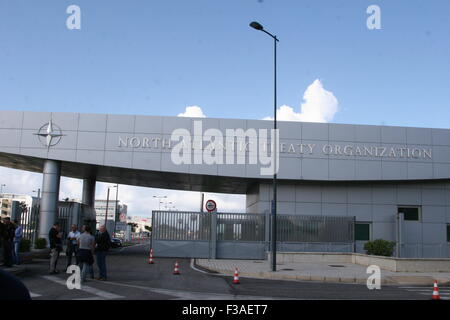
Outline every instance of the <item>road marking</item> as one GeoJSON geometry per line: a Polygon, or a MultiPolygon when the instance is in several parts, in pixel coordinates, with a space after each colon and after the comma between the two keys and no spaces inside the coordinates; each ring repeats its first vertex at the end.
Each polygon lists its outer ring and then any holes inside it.
{"type": "Polygon", "coordinates": [[[32,292],[29,292],[30,297],[33,298],[43,296],[41,294],[37,294],[32,292]]]}
{"type": "Polygon", "coordinates": [[[174,300],[268,300],[287,299],[285,298],[270,297],[258,296],[237,295],[229,294],[225,294],[206,292],[197,292],[178,290],[155,288],[147,287],[135,285],[113,282],[109,281],[106,283],[113,285],[128,287],[133,288],[149,291],[156,293],[168,295],[176,297],[174,300]]]}
{"type": "MultiPolygon", "coordinates": [[[[450,296],[448,297],[444,297],[442,296],[444,295],[440,294],[441,297],[440,298],[444,300],[450,300],[450,296]]],[[[419,291],[419,294],[424,295],[430,296],[431,299],[431,295],[427,293],[420,293],[419,291]]]]}
{"type": "MultiPolygon", "coordinates": [[[[107,299],[120,299],[125,297],[118,295],[104,291],[91,287],[82,284],[80,290],[90,293],[102,298],[107,299]]],[[[66,286],[66,281],[55,276],[42,276],[42,278],[46,279],[53,282],[66,286]]]]}
{"type": "MultiPolygon", "coordinates": [[[[429,286],[431,287],[400,287],[398,288],[407,289],[428,289],[433,290],[433,286],[429,286]]],[[[450,290],[450,287],[440,287],[439,290],[450,290]]]]}
{"type": "MultiPolygon", "coordinates": [[[[433,289],[406,289],[407,291],[416,292],[433,292],[433,289]]],[[[440,292],[448,293],[446,292],[450,293],[450,290],[447,290],[439,289],[440,292]]]]}
{"type": "MultiPolygon", "coordinates": [[[[409,292],[413,292],[422,295],[429,296],[431,299],[433,291],[433,287],[417,286],[402,286],[398,288],[400,288],[405,290],[409,292]]],[[[442,300],[450,300],[450,287],[447,286],[439,288],[439,292],[442,300]]]]}

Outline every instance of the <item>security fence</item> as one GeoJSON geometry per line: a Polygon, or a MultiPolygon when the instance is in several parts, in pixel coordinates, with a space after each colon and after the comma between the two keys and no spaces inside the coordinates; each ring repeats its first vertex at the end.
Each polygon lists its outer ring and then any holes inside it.
{"type": "Polygon", "coordinates": [[[284,242],[305,242],[309,243],[318,242],[324,243],[333,242],[353,242],[354,236],[353,217],[318,216],[296,215],[279,215],[277,218],[277,240],[284,242]]]}
{"type": "Polygon", "coordinates": [[[211,215],[202,213],[192,212],[154,212],[152,220],[152,232],[154,240],[209,240],[211,237],[211,215]]]}
{"type": "MultiPolygon", "coordinates": [[[[61,202],[58,207],[58,213],[56,220],[60,225],[62,231],[65,238],[70,231],[71,224],[76,224],[79,228],[83,225],[88,224],[95,227],[95,220],[89,220],[85,214],[85,206],[78,203],[63,203],[61,202]]],[[[23,229],[23,238],[30,240],[34,244],[35,240],[39,237],[39,227],[40,205],[34,205],[30,207],[24,207],[20,214],[19,222],[23,229]]]]}
{"type": "Polygon", "coordinates": [[[28,207],[22,211],[20,219],[20,223],[23,229],[23,238],[30,240],[33,244],[38,236],[39,224],[39,215],[40,209],[39,205],[35,205],[28,207]]]}
{"type": "Polygon", "coordinates": [[[222,241],[265,241],[265,216],[257,214],[243,214],[217,213],[217,240],[222,241]]]}
{"type": "MultiPolygon", "coordinates": [[[[157,251],[159,256],[211,258],[264,259],[269,248],[270,238],[270,215],[238,213],[209,213],[170,211],[153,211],[152,218],[152,247],[157,251]]],[[[286,215],[279,214],[277,218],[277,246],[280,250],[293,251],[341,251],[348,252],[354,250],[354,217],[286,215]]]]}

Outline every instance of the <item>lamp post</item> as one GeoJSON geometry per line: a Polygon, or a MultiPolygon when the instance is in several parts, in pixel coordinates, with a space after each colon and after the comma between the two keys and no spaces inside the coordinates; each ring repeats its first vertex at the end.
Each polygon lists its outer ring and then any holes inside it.
{"type": "Polygon", "coordinates": [[[166,202],[165,205],[165,209],[168,210],[169,209],[170,211],[170,205],[174,203],[171,202],[166,202]]]}
{"type": "Polygon", "coordinates": [[[161,203],[163,203],[160,199],[167,198],[167,196],[155,196],[155,195],[152,197],[160,200],[158,200],[159,204],[159,209],[158,209],[160,212],[161,208],[161,203]]]}
{"type": "Polygon", "coordinates": [[[276,143],[278,140],[276,139],[277,133],[277,43],[279,40],[276,36],[265,30],[262,25],[255,21],[252,21],[249,25],[256,30],[261,31],[273,38],[274,42],[274,120],[273,124],[274,128],[274,135],[273,148],[272,153],[274,161],[273,188],[273,197],[271,209],[271,253],[272,251],[271,260],[271,265],[272,271],[276,271],[276,237],[277,221],[276,217],[277,201],[277,178],[276,167],[277,169],[276,161],[277,147],[276,143]]]}
{"type": "Polygon", "coordinates": [[[32,193],[37,192],[38,204],[39,207],[40,205],[40,191],[41,191],[39,187],[36,192],[36,190],[31,191],[34,192],[32,193]]]}
{"type": "Polygon", "coordinates": [[[115,237],[115,224],[118,212],[118,184],[116,184],[116,195],[115,206],[114,223],[114,228],[112,232],[113,237],[115,237]]]}
{"type": "Polygon", "coordinates": [[[105,228],[107,228],[108,212],[109,200],[110,188],[115,188],[118,186],[116,185],[117,186],[112,186],[108,187],[107,192],[107,200],[106,204],[105,219],[105,228]]]}

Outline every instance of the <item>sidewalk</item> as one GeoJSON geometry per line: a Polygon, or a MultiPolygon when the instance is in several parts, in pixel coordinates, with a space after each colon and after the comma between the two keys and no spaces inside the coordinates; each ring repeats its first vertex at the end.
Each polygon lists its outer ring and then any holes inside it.
{"type": "MultiPolygon", "coordinates": [[[[370,274],[366,273],[366,267],[349,263],[328,263],[324,262],[312,263],[301,262],[277,264],[277,272],[270,272],[270,263],[266,260],[237,260],[215,259],[195,259],[194,264],[207,270],[230,276],[232,276],[236,267],[238,268],[240,276],[244,277],[270,279],[312,281],[333,282],[366,284],[368,278],[370,274]]],[[[440,285],[446,284],[450,284],[450,273],[423,273],[401,272],[393,272],[381,269],[381,283],[385,285],[432,285],[436,279],[440,285]]]]}

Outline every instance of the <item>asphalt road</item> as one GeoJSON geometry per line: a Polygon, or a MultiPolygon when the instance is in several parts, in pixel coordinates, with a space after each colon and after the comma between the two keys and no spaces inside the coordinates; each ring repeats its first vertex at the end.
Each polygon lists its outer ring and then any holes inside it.
{"type": "MultiPolygon", "coordinates": [[[[282,299],[317,299],[400,300],[411,299],[430,300],[433,288],[427,287],[420,287],[382,286],[381,290],[369,290],[365,285],[271,280],[242,278],[239,285],[232,284],[232,276],[227,277],[200,272],[191,268],[191,263],[190,259],[155,258],[155,264],[149,266],[148,261],[149,245],[141,245],[113,250],[107,258],[108,272],[108,281],[104,282],[93,280],[88,281],[79,289],[69,290],[65,284],[69,274],[64,273],[66,258],[61,256],[58,264],[61,274],[49,276],[48,271],[48,260],[39,260],[27,265],[27,271],[19,276],[30,291],[33,299],[40,300],[120,300],[124,299],[139,300],[158,300],[181,299],[208,300],[226,300],[237,299],[241,300],[282,299]],[[180,264],[180,275],[172,275],[175,260],[180,264]]],[[[441,293],[450,293],[450,288],[441,287],[441,293]]],[[[95,265],[95,271],[97,276],[97,269],[95,265]]]]}

